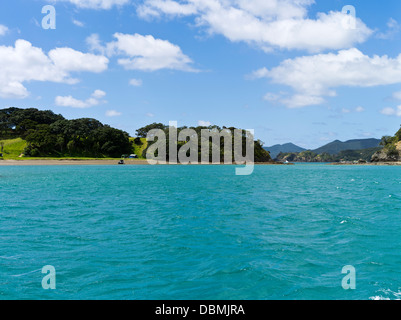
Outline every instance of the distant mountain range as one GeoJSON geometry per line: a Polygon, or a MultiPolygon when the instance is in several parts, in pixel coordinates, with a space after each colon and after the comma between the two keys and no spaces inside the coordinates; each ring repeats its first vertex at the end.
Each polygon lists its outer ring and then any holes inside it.
{"type": "MultiPolygon", "coordinates": [[[[317,154],[327,153],[331,155],[335,155],[343,151],[355,150],[359,150],[379,147],[381,140],[379,139],[355,139],[353,140],[349,140],[345,142],[340,141],[336,140],[321,147],[311,151],[317,154]]],[[[270,152],[272,159],[276,158],[280,152],[287,153],[296,153],[305,151],[307,150],[296,145],[291,143],[281,145],[277,145],[270,147],[265,147],[264,149],[270,152]]]]}
{"type": "Polygon", "coordinates": [[[357,139],[355,140],[351,140],[344,142],[337,140],[330,143],[326,145],[312,151],[317,154],[327,153],[333,155],[337,154],[342,151],[351,150],[359,150],[379,147],[381,140],[379,139],[357,139]]]}
{"type": "Polygon", "coordinates": [[[282,153],[286,153],[301,152],[307,150],[292,143],[288,143],[286,144],[280,145],[276,145],[269,147],[265,147],[264,149],[269,152],[270,152],[270,154],[273,159],[277,157],[279,153],[284,152],[282,153]]]}

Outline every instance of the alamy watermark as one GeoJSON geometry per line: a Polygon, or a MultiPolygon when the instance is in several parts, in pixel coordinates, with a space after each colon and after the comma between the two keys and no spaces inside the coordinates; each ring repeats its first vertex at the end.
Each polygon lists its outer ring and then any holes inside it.
{"type": "Polygon", "coordinates": [[[53,30],[56,29],[56,10],[54,6],[50,5],[47,5],[42,8],[42,14],[46,14],[47,15],[43,17],[42,22],[42,28],[46,30],[51,29],[53,30]]]}
{"type": "Polygon", "coordinates": [[[42,273],[45,274],[47,274],[43,277],[42,282],[42,288],[46,290],[50,290],[48,289],[55,290],[56,288],[56,271],[54,267],[50,265],[49,265],[42,267],[42,273]]]}
{"type": "Polygon", "coordinates": [[[356,12],[356,8],[354,6],[350,5],[347,5],[342,8],[342,12],[345,16],[346,15],[342,20],[342,25],[344,29],[349,30],[355,30],[357,26],[356,12]]]}
{"type": "Polygon", "coordinates": [[[150,130],[147,134],[147,142],[153,142],[147,150],[146,154],[146,158],[149,164],[153,165],[158,164],[222,164],[220,163],[241,165],[245,164],[245,167],[240,168],[236,168],[236,175],[251,175],[254,170],[254,130],[228,129],[224,129],[220,131],[216,128],[210,129],[201,129],[200,138],[198,134],[194,129],[184,128],[178,132],[177,121],[170,121],[167,135],[164,130],[158,129],[150,130]]]}
{"type": "Polygon", "coordinates": [[[350,265],[346,265],[348,266],[344,266],[342,270],[342,274],[346,274],[342,281],[342,286],[344,290],[355,290],[356,288],[356,268],[350,265]]]}

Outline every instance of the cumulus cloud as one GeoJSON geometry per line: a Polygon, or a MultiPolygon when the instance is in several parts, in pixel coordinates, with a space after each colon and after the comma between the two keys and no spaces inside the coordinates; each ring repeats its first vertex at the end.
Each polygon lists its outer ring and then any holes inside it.
{"type": "Polygon", "coordinates": [[[5,98],[26,98],[29,94],[23,83],[31,81],[41,81],[73,84],[79,82],[79,79],[71,77],[71,73],[84,71],[98,73],[107,69],[109,60],[103,56],[99,56],[89,53],[84,53],[68,48],[57,48],[52,50],[46,55],[41,48],[34,47],[30,42],[20,39],[15,42],[15,46],[0,46],[0,97],[5,98]]]}
{"type": "Polygon", "coordinates": [[[143,82],[141,79],[131,79],[129,82],[130,85],[133,86],[138,87],[142,86],[143,82]]]}
{"type": "Polygon", "coordinates": [[[87,38],[87,43],[92,51],[96,51],[109,56],[119,56],[118,63],[126,69],[129,70],[154,71],[164,69],[169,69],[185,71],[197,71],[191,67],[192,60],[181,51],[180,47],[165,40],[155,38],[151,35],[129,34],[115,33],[113,37],[117,40],[107,43],[106,45],[102,45],[98,35],[94,34],[87,38]]]}
{"type": "Polygon", "coordinates": [[[242,41],[260,46],[263,50],[270,51],[274,48],[307,50],[311,52],[317,52],[328,49],[344,49],[352,47],[356,44],[364,42],[373,32],[358,18],[354,18],[339,11],[331,11],[327,13],[318,13],[314,19],[308,17],[308,7],[313,4],[314,0],[187,0],[183,1],[163,0],[145,0],[143,4],[138,7],[137,12],[140,17],[148,19],[164,16],[174,17],[181,16],[193,16],[197,25],[205,28],[211,34],[220,34],[234,42],[242,41]],[[353,19],[355,28],[349,27],[348,20],[353,19]]]}
{"type": "Polygon", "coordinates": [[[109,110],[107,111],[106,112],[106,116],[109,117],[114,117],[121,116],[122,114],[122,113],[115,110],[109,110]]]}
{"type": "Polygon", "coordinates": [[[58,106],[67,107],[78,108],[83,109],[92,107],[104,102],[104,101],[100,100],[106,96],[106,94],[104,91],[100,90],[95,90],[89,98],[85,100],[82,100],[76,99],[71,96],[57,96],[55,99],[55,104],[58,106]]]}
{"type": "Polygon", "coordinates": [[[70,72],[75,71],[83,71],[99,73],[107,69],[108,59],[103,56],[99,56],[89,53],[84,53],[74,50],[70,48],[58,48],[49,52],[49,56],[56,66],[61,70],[70,72]]]}
{"type": "Polygon", "coordinates": [[[212,125],[211,122],[207,121],[199,120],[198,122],[198,126],[208,127],[212,125]]]}
{"type": "Polygon", "coordinates": [[[64,2],[68,2],[75,5],[79,8],[88,9],[98,9],[96,10],[102,9],[106,10],[110,9],[115,6],[120,6],[128,4],[131,0],[54,0],[52,1],[64,2]]]}
{"type": "Polygon", "coordinates": [[[381,110],[382,115],[393,116],[401,117],[401,105],[395,108],[388,107],[381,110]]]}
{"type": "Polygon", "coordinates": [[[74,25],[78,26],[79,27],[84,27],[85,25],[84,23],[78,20],[74,19],[72,21],[74,25]]]}
{"type": "Polygon", "coordinates": [[[359,107],[356,107],[355,111],[359,113],[361,113],[365,111],[365,109],[361,106],[357,106],[359,107]]]}
{"type": "Polygon", "coordinates": [[[321,54],[310,56],[304,56],[286,60],[276,67],[270,70],[264,68],[262,72],[255,71],[254,74],[259,74],[263,77],[271,79],[273,83],[285,85],[291,87],[295,93],[292,97],[280,97],[280,101],[291,108],[322,104],[325,100],[324,97],[332,97],[337,95],[335,89],[342,86],[357,87],[371,87],[401,83],[401,55],[395,58],[391,58],[385,55],[369,57],[357,49],[352,49],[339,51],[338,53],[321,54]]]}
{"type": "Polygon", "coordinates": [[[0,24],[0,36],[1,36],[5,35],[8,31],[8,27],[5,26],[0,24]]]}

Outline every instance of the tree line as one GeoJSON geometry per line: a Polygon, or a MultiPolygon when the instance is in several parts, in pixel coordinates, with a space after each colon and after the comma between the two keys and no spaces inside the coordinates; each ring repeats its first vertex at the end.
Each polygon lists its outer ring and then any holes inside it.
{"type": "Polygon", "coordinates": [[[33,108],[26,109],[14,108],[0,109],[0,139],[10,139],[20,137],[27,141],[27,146],[24,151],[24,156],[39,157],[54,156],[58,157],[67,156],[92,157],[119,157],[124,153],[130,153],[132,146],[129,139],[129,134],[121,130],[113,128],[108,125],[103,124],[96,119],[86,118],[71,120],[65,119],[62,115],[56,114],[49,110],[43,111],[33,108]]]}
{"type": "MultiPolygon", "coordinates": [[[[122,155],[133,153],[133,145],[142,145],[141,138],[146,138],[149,131],[153,129],[161,129],[166,134],[167,142],[167,158],[170,149],[168,145],[169,137],[169,126],[159,123],[154,123],[141,128],[136,131],[136,138],[131,142],[128,132],[113,128],[95,119],[87,118],[68,120],[61,115],[49,110],[44,111],[33,108],[24,109],[16,108],[0,109],[0,140],[20,138],[28,142],[23,154],[28,157],[103,157],[118,158],[122,155]]],[[[254,146],[255,162],[267,162],[272,161],[268,152],[264,150],[262,141],[256,140],[254,146]]],[[[176,129],[178,134],[185,129],[193,129],[200,138],[202,130],[218,131],[229,130],[233,133],[236,128],[230,127],[208,126],[188,127],[184,126],[176,129]]],[[[211,139],[209,142],[211,151],[214,147],[220,147],[221,160],[224,161],[224,138],[221,137],[219,146],[211,139]]],[[[243,153],[246,149],[246,131],[242,129],[243,135],[243,153]]],[[[176,142],[178,150],[190,139],[176,142]]],[[[147,147],[140,156],[145,157],[146,153],[153,142],[149,142],[147,147]]],[[[201,141],[199,140],[198,150],[200,160],[201,146],[201,141]]],[[[232,143],[234,144],[234,137],[232,143]]]]}
{"type": "MultiPolygon", "coordinates": [[[[202,136],[202,130],[207,130],[217,132],[221,132],[225,130],[231,131],[232,141],[232,146],[234,146],[234,130],[242,130],[242,147],[243,155],[245,155],[247,136],[246,131],[232,127],[221,127],[214,125],[211,126],[202,126],[192,127],[182,126],[177,128],[177,137],[184,129],[192,129],[196,134],[199,139],[202,136]]],[[[167,161],[169,158],[169,153],[170,149],[169,142],[170,127],[161,123],[154,123],[141,128],[136,131],[136,136],[140,138],[146,138],[149,131],[156,129],[162,130],[165,134],[167,147],[166,145],[167,161]]],[[[258,140],[254,142],[254,161],[259,163],[264,162],[271,162],[272,160],[269,153],[263,149],[263,141],[258,140]]],[[[225,158],[224,149],[224,145],[225,141],[223,137],[220,137],[218,145],[211,139],[209,140],[210,158],[209,160],[212,161],[212,148],[219,148],[220,152],[220,162],[223,163],[225,158]]],[[[190,137],[187,137],[187,141],[177,141],[177,150],[178,150],[189,141],[190,137]]],[[[198,161],[201,162],[201,139],[198,140],[198,161]]],[[[152,144],[150,142],[147,148],[143,152],[143,157],[145,157],[147,151],[152,144]]],[[[234,163],[234,154],[232,153],[231,155],[234,163]]]]}

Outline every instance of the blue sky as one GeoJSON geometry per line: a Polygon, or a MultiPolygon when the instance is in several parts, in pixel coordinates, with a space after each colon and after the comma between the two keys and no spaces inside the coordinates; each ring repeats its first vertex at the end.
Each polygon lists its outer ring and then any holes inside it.
{"type": "Polygon", "coordinates": [[[179,125],[215,124],[255,130],[255,136],[269,145],[292,142],[306,148],[314,148],[336,139],[343,140],[394,135],[401,122],[401,1],[380,1],[260,0],[55,0],[5,0],[0,3],[0,108],[12,106],[50,109],[69,118],[92,117],[133,134],[137,128],[153,122],[178,121],[179,125]],[[51,4],[56,10],[56,30],[42,28],[42,7],[51,4]],[[356,8],[356,18],[349,20],[341,11],[346,4],[356,8]]]}

